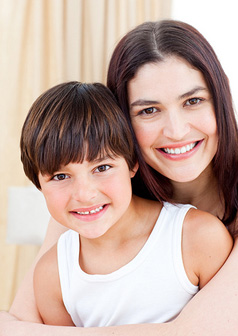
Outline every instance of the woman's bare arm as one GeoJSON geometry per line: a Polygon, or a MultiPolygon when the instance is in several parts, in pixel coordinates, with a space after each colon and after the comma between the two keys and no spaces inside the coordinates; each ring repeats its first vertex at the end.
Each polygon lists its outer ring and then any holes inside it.
{"type": "MultiPolygon", "coordinates": [[[[3,336],[39,336],[51,336],[55,335],[60,336],[72,336],[76,335],[85,336],[141,336],[147,334],[147,336],[153,336],[157,335],[162,336],[212,336],[237,335],[238,325],[237,313],[238,309],[238,240],[237,238],[232,252],[225,264],[212,280],[190,301],[180,314],[173,322],[162,324],[114,326],[116,327],[89,328],[61,327],[49,326],[41,324],[36,308],[33,292],[32,277],[33,269],[25,280],[23,285],[18,294],[10,311],[12,314],[27,321],[31,320],[40,323],[35,323],[20,321],[7,313],[1,313],[0,318],[0,335],[3,336]],[[31,313],[33,308],[34,314],[31,313]]],[[[46,243],[42,248],[43,254],[57,239],[58,235],[54,232],[54,227],[58,225],[52,221],[49,226],[49,235],[46,239],[46,243]]]]}
{"type": "Polygon", "coordinates": [[[235,241],[233,249],[229,257],[226,262],[220,270],[208,284],[187,304],[174,323],[176,326],[178,331],[176,335],[190,335],[197,336],[201,335],[206,336],[222,336],[226,335],[233,336],[237,335],[238,329],[238,320],[237,316],[238,306],[238,236],[235,241]]]}

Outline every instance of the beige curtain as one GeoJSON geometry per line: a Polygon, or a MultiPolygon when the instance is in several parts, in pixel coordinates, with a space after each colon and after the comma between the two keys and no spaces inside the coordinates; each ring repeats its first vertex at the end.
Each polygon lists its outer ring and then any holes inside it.
{"type": "Polygon", "coordinates": [[[170,14],[171,1],[165,0],[0,0],[0,153],[0,173],[1,179],[0,186],[0,310],[8,310],[20,281],[34,258],[38,250],[38,246],[18,246],[6,243],[7,204],[8,206],[7,194],[9,186],[23,186],[29,184],[23,172],[19,155],[19,142],[21,127],[27,112],[34,99],[44,90],[56,84],[66,80],[95,81],[105,82],[107,65],[111,54],[116,43],[129,29],[144,21],[162,18],[168,18],[170,14]]]}

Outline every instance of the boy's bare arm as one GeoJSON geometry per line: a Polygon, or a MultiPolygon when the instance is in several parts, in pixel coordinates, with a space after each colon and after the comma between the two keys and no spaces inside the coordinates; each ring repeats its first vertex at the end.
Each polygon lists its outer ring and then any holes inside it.
{"type": "Polygon", "coordinates": [[[44,254],[37,264],[35,268],[34,277],[34,290],[36,301],[36,303],[44,324],[53,325],[74,326],[74,324],[64,305],[62,297],[61,288],[58,269],[57,254],[57,243],[51,249],[44,254]]]}
{"type": "MultiPolygon", "coordinates": [[[[89,329],[70,327],[61,327],[44,325],[39,323],[33,323],[18,320],[9,314],[5,312],[0,313],[0,336],[56,336],[141,336],[146,334],[148,336],[201,336],[222,336],[226,335],[233,336],[237,336],[238,324],[237,318],[238,302],[238,239],[237,237],[232,251],[228,259],[222,268],[214,277],[187,305],[176,319],[172,322],[163,324],[145,325],[132,325],[103,328],[93,328],[89,329]]],[[[18,296],[18,301],[15,305],[15,311],[19,313],[23,307],[25,310],[24,315],[27,321],[27,314],[32,317],[31,311],[26,312],[24,294],[18,296]]],[[[26,283],[25,288],[30,284],[29,277],[26,283]]],[[[26,290],[28,299],[30,296],[26,290]]],[[[34,296],[31,302],[34,302],[34,296]]],[[[31,277],[31,283],[33,282],[31,277]]]]}
{"type": "Polygon", "coordinates": [[[35,266],[44,253],[50,249],[57,241],[59,236],[67,229],[55,221],[51,218],[49,222],[47,231],[45,239],[43,244],[36,258],[34,263],[26,275],[15,297],[11,307],[9,311],[13,316],[20,320],[31,322],[41,323],[42,322],[38,311],[36,305],[33,286],[33,275],[35,266]]]}

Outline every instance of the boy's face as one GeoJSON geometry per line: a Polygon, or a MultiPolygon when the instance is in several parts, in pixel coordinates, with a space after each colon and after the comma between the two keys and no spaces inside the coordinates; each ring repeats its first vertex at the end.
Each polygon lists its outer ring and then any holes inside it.
{"type": "Polygon", "coordinates": [[[54,219],[63,225],[78,232],[81,236],[89,239],[93,239],[101,237],[111,228],[120,222],[120,218],[123,222],[123,215],[127,216],[134,209],[131,205],[132,190],[131,189],[131,178],[134,176],[135,172],[130,171],[124,158],[119,157],[110,158],[106,157],[97,161],[83,161],[83,163],[71,163],[63,167],[52,176],[39,174],[39,180],[43,194],[44,194],[49,211],[54,219]]]}

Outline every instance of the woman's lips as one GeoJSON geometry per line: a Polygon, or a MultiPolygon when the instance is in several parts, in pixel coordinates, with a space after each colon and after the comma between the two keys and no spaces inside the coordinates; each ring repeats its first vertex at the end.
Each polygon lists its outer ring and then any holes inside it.
{"type": "Polygon", "coordinates": [[[172,148],[166,147],[168,148],[162,148],[163,151],[168,154],[174,154],[176,155],[183,154],[190,151],[196,146],[198,142],[194,142],[180,147],[172,148]]]}
{"type": "Polygon", "coordinates": [[[166,157],[170,159],[176,160],[189,158],[200,146],[202,144],[203,140],[198,140],[200,141],[197,141],[185,144],[181,146],[170,146],[161,148],[157,148],[155,149],[166,157]]]}

